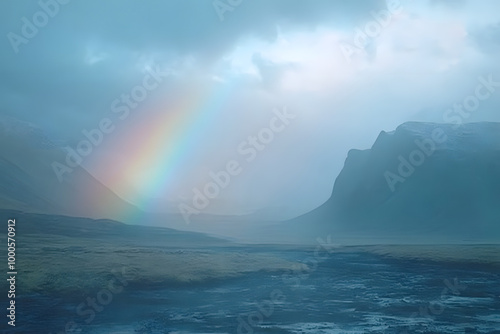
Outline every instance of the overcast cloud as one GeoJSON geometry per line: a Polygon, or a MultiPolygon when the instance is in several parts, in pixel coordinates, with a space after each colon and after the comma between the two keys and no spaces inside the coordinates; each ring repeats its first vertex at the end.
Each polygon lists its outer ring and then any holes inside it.
{"type": "MultiPolygon", "coordinates": [[[[267,207],[287,207],[286,214],[295,215],[315,207],[327,199],[349,149],[370,147],[381,130],[389,131],[405,121],[443,122],[444,112],[473,92],[481,75],[500,82],[500,2],[491,0],[473,1],[432,0],[428,1],[353,1],[243,0],[220,16],[212,0],[144,1],[121,0],[99,1],[74,0],[59,5],[58,12],[25,43],[12,43],[12,33],[22,37],[23,17],[31,21],[43,4],[53,1],[0,1],[0,31],[3,35],[0,57],[0,117],[11,117],[37,125],[56,141],[74,145],[82,138],[81,130],[95,127],[109,112],[112,101],[142,81],[147,70],[157,67],[171,74],[145,103],[189,98],[191,90],[217,91],[232,88],[223,105],[197,134],[196,143],[177,164],[175,176],[160,194],[149,194],[129,175],[123,174],[123,188],[113,186],[102,169],[108,159],[126,164],[128,147],[109,144],[96,149],[96,157],[83,166],[120,195],[137,203],[143,197],[158,196],[157,200],[175,202],[190,196],[193,187],[205,184],[209,170],[218,170],[234,157],[238,144],[267,125],[274,109],[286,106],[297,118],[223,191],[210,208],[211,212],[245,213],[267,207]],[[346,57],[346,47],[355,46],[356,33],[376,21],[374,14],[392,7],[399,9],[363,48],[346,57]],[[138,189],[133,198],[125,189],[138,189]]],[[[500,121],[500,96],[497,92],[465,121],[500,121]]],[[[123,135],[151,113],[169,113],[164,109],[136,114],[124,121],[112,136],[123,135]]]]}

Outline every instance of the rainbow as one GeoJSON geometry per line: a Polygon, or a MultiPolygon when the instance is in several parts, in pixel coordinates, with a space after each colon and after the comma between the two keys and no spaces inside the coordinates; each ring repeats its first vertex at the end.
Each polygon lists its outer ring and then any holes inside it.
{"type": "Polygon", "coordinates": [[[123,121],[116,118],[115,124],[116,128],[105,140],[104,149],[112,154],[106,155],[101,155],[89,164],[89,168],[95,170],[104,184],[123,198],[132,203],[143,211],[148,213],[157,199],[164,198],[175,180],[184,177],[183,172],[195,156],[198,143],[203,142],[206,131],[212,127],[216,122],[220,122],[219,114],[226,106],[234,89],[234,84],[216,83],[210,89],[204,88],[184,89],[177,93],[174,98],[166,99],[154,107],[138,107],[132,111],[130,116],[123,121]]]}

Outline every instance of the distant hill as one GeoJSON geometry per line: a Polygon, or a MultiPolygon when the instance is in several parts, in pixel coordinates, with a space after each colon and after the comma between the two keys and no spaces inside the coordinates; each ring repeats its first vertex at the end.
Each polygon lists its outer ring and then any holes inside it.
{"type": "Polygon", "coordinates": [[[371,149],[349,151],[344,167],[335,182],[331,197],[326,203],[311,212],[285,223],[288,229],[305,238],[330,233],[340,239],[391,242],[453,242],[500,242],[500,123],[472,123],[459,126],[444,124],[409,122],[401,125],[393,132],[381,132],[371,149]]]}
{"type": "Polygon", "coordinates": [[[14,120],[2,121],[0,125],[0,209],[11,209],[37,213],[58,214],[96,218],[112,218],[117,219],[122,217],[111,217],[112,213],[121,212],[132,216],[140,211],[135,207],[122,199],[97,180],[83,168],[79,167],[73,169],[72,173],[66,173],[64,181],[60,182],[52,166],[54,162],[64,163],[67,152],[50,141],[39,128],[33,125],[14,120]]]}
{"type": "MultiPolygon", "coordinates": [[[[130,245],[137,244],[152,246],[179,247],[192,247],[190,248],[226,245],[228,242],[224,240],[208,236],[201,233],[182,231],[168,228],[147,226],[131,225],[108,219],[94,219],[57,215],[37,214],[22,212],[14,210],[4,210],[0,209],[0,219],[6,222],[10,219],[16,219],[16,234],[23,237],[27,235],[50,238],[55,236],[71,238],[76,238],[82,240],[86,239],[96,241],[100,241],[108,243],[124,242],[130,245]]],[[[0,232],[0,234],[7,234],[7,228],[0,232]]]]}

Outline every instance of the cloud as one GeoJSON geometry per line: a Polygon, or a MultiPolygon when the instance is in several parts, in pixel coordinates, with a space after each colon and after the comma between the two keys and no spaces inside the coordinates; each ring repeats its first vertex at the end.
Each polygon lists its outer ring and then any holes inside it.
{"type": "Polygon", "coordinates": [[[442,5],[453,8],[458,7],[464,6],[467,0],[430,0],[430,4],[433,5],[442,5]]]}
{"type": "MultiPolygon", "coordinates": [[[[0,69],[2,77],[0,96],[5,101],[9,101],[9,107],[4,106],[4,111],[12,116],[43,123],[52,122],[63,116],[65,130],[72,127],[71,118],[79,125],[89,123],[108,108],[107,103],[141,79],[140,63],[146,59],[167,66],[178,66],[182,59],[190,58],[200,72],[209,69],[225,54],[236,47],[239,41],[249,36],[254,36],[263,40],[274,41],[277,36],[277,25],[282,24],[290,29],[311,28],[326,22],[334,22],[340,27],[347,18],[355,19],[363,17],[370,10],[384,5],[382,1],[368,1],[358,4],[321,0],[311,3],[295,0],[291,1],[279,0],[270,2],[261,0],[245,1],[233,11],[227,13],[227,19],[221,23],[213,6],[213,1],[177,0],[169,1],[151,0],[146,3],[130,0],[112,0],[104,2],[91,0],[87,1],[73,1],[59,7],[58,13],[25,45],[21,44],[19,53],[14,53],[7,38],[2,39],[2,52],[0,56],[0,69]],[[71,112],[75,117],[64,117],[71,112]]],[[[0,32],[21,34],[23,16],[32,21],[33,14],[42,10],[38,1],[23,1],[22,3],[4,2],[0,3],[0,32]]],[[[58,135],[66,136],[73,131],[67,130],[58,135]]]]}
{"type": "MultiPolygon", "coordinates": [[[[368,148],[381,130],[391,130],[404,121],[441,121],[444,110],[467,95],[475,87],[478,76],[490,73],[500,79],[500,66],[497,60],[500,37],[498,1],[434,1],[420,2],[401,0],[403,10],[371,40],[365,50],[348,62],[339,47],[342,42],[352,42],[357,32],[375,19],[373,14],[386,7],[385,1],[302,0],[244,0],[220,20],[211,0],[152,0],[144,2],[130,0],[88,1],[69,1],[27,44],[20,45],[19,53],[14,52],[7,37],[2,39],[0,58],[0,114],[37,124],[52,137],[72,143],[81,139],[81,130],[95,126],[109,110],[112,101],[142,81],[145,69],[156,64],[175,71],[154,97],[163,100],[189,99],[191,95],[185,88],[200,87],[210,92],[230,88],[232,92],[196,147],[185,154],[189,163],[178,168],[185,173],[176,178],[175,193],[165,195],[177,200],[178,192],[189,193],[196,182],[203,182],[206,170],[216,169],[230,158],[235,145],[268,122],[269,110],[285,105],[297,114],[297,124],[275,142],[252,167],[256,170],[242,175],[219,200],[237,198],[245,188],[245,198],[254,198],[252,209],[264,204],[258,198],[272,182],[283,187],[292,180],[316,195],[306,196],[300,192],[284,191],[266,192],[267,201],[279,206],[292,202],[296,210],[311,208],[326,198],[350,148],[368,148]],[[221,151],[221,162],[214,158],[221,151]]],[[[30,18],[41,8],[38,1],[2,1],[0,5],[0,30],[5,36],[10,32],[21,33],[22,17],[30,18]]],[[[500,121],[498,101],[492,97],[470,120],[500,121]]],[[[114,150],[127,158],[127,147],[114,150]]],[[[105,162],[106,152],[97,152],[105,162]]]]}
{"type": "Polygon", "coordinates": [[[500,22],[494,24],[490,24],[484,27],[474,29],[471,33],[470,37],[472,41],[479,50],[485,53],[490,55],[497,54],[500,50],[500,22]]]}

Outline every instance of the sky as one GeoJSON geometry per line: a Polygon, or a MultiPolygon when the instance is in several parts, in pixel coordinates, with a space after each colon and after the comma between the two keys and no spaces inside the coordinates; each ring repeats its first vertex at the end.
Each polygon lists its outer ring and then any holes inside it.
{"type": "MultiPolygon", "coordinates": [[[[14,1],[0,1],[0,32],[4,34],[0,51],[0,115],[33,124],[67,151],[81,152],[81,165],[118,195],[146,211],[178,210],[188,207],[207,213],[244,214],[262,210],[284,217],[290,217],[312,210],[328,199],[349,149],[369,149],[381,131],[391,131],[405,121],[446,122],[458,115],[448,111],[457,103],[463,103],[483,79],[500,83],[500,2],[492,0],[469,1],[465,0],[338,1],[334,0],[174,0],[158,1],[108,0],[68,0],[14,1]]],[[[460,118],[465,122],[500,121],[500,94],[493,92],[474,111],[460,118]]]]}

